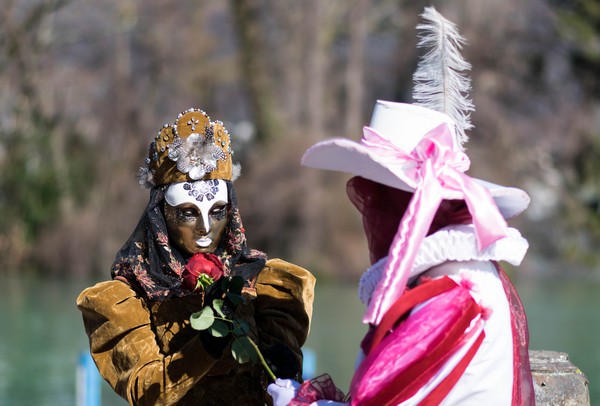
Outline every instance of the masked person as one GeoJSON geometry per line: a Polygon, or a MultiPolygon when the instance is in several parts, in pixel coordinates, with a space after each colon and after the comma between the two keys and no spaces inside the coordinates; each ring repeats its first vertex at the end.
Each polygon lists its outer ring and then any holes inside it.
{"type": "MultiPolygon", "coordinates": [[[[304,154],[303,164],[310,167],[346,172],[355,176],[347,183],[347,193],[362,215],[372,264],[360,279],[359,296],[367,308],[362,320],[370,329],[361,343],[358,364],[347,396],[337,389],[327,374],[301,384],[289,380],[279,380],[268,387],[277,405],[354,405],[358,406],[411,405],[530,405],[535,403],[528,353],[528,336],[526,316],[516,291],[498,261],[519,265],[528,248],[528,243],[516,229],[508,227],[505,220],[521,213],[529,204],[529,196],[520,189],[504,187],[470,177],[465,173],[470,163],[462,145],[464,141],[465,115],[454,117],[426,106],[378,101],[369,127],[365,127],[361,142],[338,138],[317,143],[304,154]]],[[[458,100],[461,107],[469,106],[461,92],[468,88],[460,75],[452,87],[447,83],[455,73],[445,65],[467,66],[453,48],[460,40],[454,26],[430,7],[423,14],[426,23],[420,26],[434,33],[423,37],[421,42],[433,46],[425,58],[425,68],[415,75],[421,87],[415,98],[436,107],[445,106],[449,112],[458,100]],[[441,87],[448,92],[436,92],[441,87]]]]}
{"type": "Polygon", "coordinates": [[[239,173],[239,167],[233,164],[229,134],[220,121],[212,121],[202,110],[190,109],[178,115],[174,124],[164,126],[151,144],[145,166],[140,171],[140,184],[150,188],[150,201],[132,235],[118,253],[111,269],[112,280],[100,283],[83,291],[77,299],[77,306],[81,310],[92,356],[101,374],[117,393],[133,405],[262,405],[271,401],[265,390],[268,380],[262,365],[253,363],[240,363],[231,356],[232,336],[216,337],[205,331],[197,331],[190,326],[190,316],[207,306],[212,285],[227,280],[243,280],[242,303],[229,303],[228,313],[245,322],[247,335],[258,347],[277,376],[300,379],[302,362],[301,348],[308,334],[312,312],[314,277],[304,269],[279,259],[267,260],[264,253],[248,248],[232,182],[239,173]]]}

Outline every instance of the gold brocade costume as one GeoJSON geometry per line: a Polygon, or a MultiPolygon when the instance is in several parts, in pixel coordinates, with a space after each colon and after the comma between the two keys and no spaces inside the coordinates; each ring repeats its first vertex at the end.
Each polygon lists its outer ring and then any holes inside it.
{"type": "MultiPolygon", "coordinates": [[[[118,393],[134,405],[257,405],[270,404],[270,399],[261,383],[266,383],[263,367],[259,364],[238,364],[232,357],[228,346],[219,359],[213,358],[205,349],[197,331],[189,326],[189,316],[203,307],[202,296],[194,295],[162,301],[146,301],[124,282],[115,280],[100,283],[83,291],[77,299],[77,305],[82,312],[86,331],[89,337],[91,352],[101,374],[118,393]]],[[[248,301],[236,308],[236,313],[251,324],[250,337],[261,346],[267,347],[280,342],[292,350],[301,366],[302,357],[301,348],[308,334],[312,314],[313,294],[315,279],[307,270],[278,259],[268,260],[264,269],[258,274],[254,288],[245,288],[244,293],[248,301]]]]}

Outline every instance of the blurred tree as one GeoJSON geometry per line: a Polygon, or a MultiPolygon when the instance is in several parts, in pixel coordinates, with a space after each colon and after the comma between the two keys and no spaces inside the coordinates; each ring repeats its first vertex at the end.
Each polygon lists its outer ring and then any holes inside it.
{"type": "Polygon", "coordinates": [[[273,140],[282,130],[281,124],[278,119],[277,105],[272,88],[274,82],[270,80],[268,64],[272,63],[270,52],[264,49],[265,37],[263,30],[264,23],[261,14],[266,8],[260,2],[253,0],[231,0],[233,19],[233,25],[237,34],[239,58],[243,85],[247,92],[250,109],[252,113],[252,119],[255,123],[257,128],[257,140],[263,144],[273,140]]]}
{"type": "Polygon", "coordinates": [[[349,46],[345,79],[346,105],[344,123],[344,134],[357,133],[363,124],[364,86],[364,73],[366,57],[365,53],[368,37],[368,26],[369,20],[365,18],[371,6],[371,0],[354,0],[352,5],[349,6],[350,10],[349,21],[349,46]]]}
{"type": "Polygon", "coordinates": [[[591,96],[600,100],[600,4],[593,0],[553,0],[552,2],[557,8],[560,26],[560,30],[568,45],[572,63],[576,73],[580,77],[583,86],[591,96]]]}
{"type": "MultiPolygon", "coordinates": [[[[244,171],[237,187],[250,242],[273,256],[282,256],[315,270],[344,275],[361,273],[369,260],[359,217],[345,197],[344,181],[350,176],[300,168],[302,152],[314,142],[334,135],[359,139],[377,98],[411,102],[412,76],[418,57],[415,28],[423,7],[432,1],[362,0],[229,0],[163,2],[159,0],[78,0],[6,0],[0,20],[0,207],[5,214],[0,221],[0,267],[21,265],[25,259],[63,273],[106,272],[116,252],[133,228],[148,196],[138,188],[134,176],[146,153],[147,145],[162,123],[173,121],[174,114],[192,106],[205,109],[211,117],[223,120],[231,133],[244,171]]],[[[596,223],[600,190],[596,164],[599,151],[599,20],[596,0],[509,0],[498,2],[432,0],[434,5],[458,26],[468,41],[463,54],[473,65],[474,130],[468,145],[474,176],[523,187],[533,195],[530,209],[518,219],[534,250],[556,258],[569,251],[574,258],[586,247],[591,259],[599,238],[596,223]]]]}
{"type": "Polygon", "coordinates": [[[582,0],[568,1],[554,0],[553,3],[557,11],[560,32],[568,52],[571,67],[579,82],[581,91],[579,108],[583,114],[578,116],[582,123],[575,129],[577,138],[581,140],[577,145],[572,155],[572,160],[566,175],[566,192],[561,216],[566,224],[569,238],[564,239],[565,253],[568,259],[585,263],[592,266],[597,265],[600,259],[597,253],[597,248],[600,243],[600,118],[600,54],[600,4],[593,0],[582,0]]]}
{"type": "Polygon", "coordinates": [[[53,14],[68,2],[59,0],[37,3],[33,2],[26,8],[20,8],[13,2],[7,5],[1,24],[4,32],[0,41],[2,49],[0,62],[11,81],[4,83],[12,88],[11,102],[3,110],[4,122],[0,130],[0,147],[3,153],[0,163],[0,209],[4,214],[0,222],[0,256],[3,267],[16,268],[23,266],[32,256],[30,251],[39,240],[42,230],[55,224],[62,217],[71,215],[76,205],[84,200],[83,185],[91,181],[94,169],[85,160],[87,146],[72,129],[72,125],[59,112],[50,112],[43,107],[48,95],[43,94],[37,74],[43,67],[44,61],[36,56],[52,45],[51,24],[53,14]],[[66,155],[72,155],[74,159],[66,159],[66,155]]]}

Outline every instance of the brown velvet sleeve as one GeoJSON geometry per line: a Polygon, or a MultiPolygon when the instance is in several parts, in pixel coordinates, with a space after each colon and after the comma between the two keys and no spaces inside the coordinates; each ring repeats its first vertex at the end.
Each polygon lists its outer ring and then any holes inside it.
{"type": "Polygon", "coordinates": [[[145,303],[127,284],[119,281],[102,282],[83,291],[77,299],[77,306],[82,312],[86,332],[89,337],[92,356],[101,374],[120,395],[133,405],[170,405],[175,403],[188,392],[193,385],[200,380],[217,361],[207,354],[196,335],[178,351],[168,356],[161,353],[150,323],[150,315],[145,303]]]}
{"type": "Polygon", "coordinates": [[[257,291],[255,314],[256,321],[260,336],[261,346],[267,347],[279,343],[286,345],[295,355],[299,366],[303,365],[301,347],[305,342],[309,332],[312,315],[315,279],[313,275],[305,269],[279,259],[273,259],[268,261],[263,271],[259,274],[256,287],[257,291]]]}

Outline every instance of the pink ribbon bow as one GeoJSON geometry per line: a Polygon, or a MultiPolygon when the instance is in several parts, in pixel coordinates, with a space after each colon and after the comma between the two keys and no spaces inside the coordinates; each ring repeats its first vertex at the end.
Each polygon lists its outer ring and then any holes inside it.
{"type": "Polygon", "coordinates": [[[479,251],[507,235],[507,226],[488,190],[464,173],[469,167],[470,162],[466,154],[455,147],[452,135],[447,124],[442,124],[426,134],[412,151],[408,153],[390,139],[365,126],[362,143],[385,160],[391,172],[402,173],[408,176],[416,186],[413,196],[403,216],[389,250],[383,276],[380,280],[371,298],[363,319],[365,323],[378,324],[385,313],[404,291],[418,250],[427,233],[441,201],[450,197],[456,199],[457,193],[466,203],[474,224],[479,251]]]}

